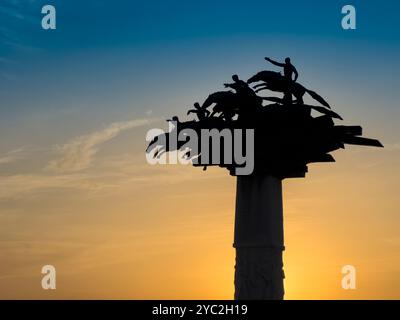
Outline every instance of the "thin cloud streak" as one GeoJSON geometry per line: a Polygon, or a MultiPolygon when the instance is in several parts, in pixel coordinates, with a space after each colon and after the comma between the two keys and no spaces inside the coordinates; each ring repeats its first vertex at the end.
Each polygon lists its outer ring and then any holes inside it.
{"type": "Polygon", "coordinates": [[[0,157],[0,165],[13,163],[19,160],[21,160],[25,158],[26,157],[26,153],[24,149],[25,148],[19,148],[14,150],[13,150],[6,153],[5,155],[1,156],[0,157]]]}
{"type": "Polygon", "coordinates": [[[106,142],[118,136],[121,132],[146,125],[159,120],[155,119],[138,119],[124,122],[117,122],[113,123],[104,129],[86,135],[80,136],[61,146],[56,146],[56,149],[60,156],[59,158],[51,161],[48,166],[48,170],[59,172],[77,172],[86,169],[90,167],[96,154],[99,150],[100,146],[106,142]]]}

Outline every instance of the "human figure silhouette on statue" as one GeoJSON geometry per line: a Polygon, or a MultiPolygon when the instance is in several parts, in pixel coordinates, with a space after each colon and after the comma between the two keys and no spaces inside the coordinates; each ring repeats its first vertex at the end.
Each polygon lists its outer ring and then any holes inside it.
{"type": "Polygon", "coordinates": [[[268,57],[267,57],[264,59],[276,66],[285,68],[284,69],[284,77],[288,80],[295,82],[297,81],[299,75],[297,70],[291,62],[291,60],[288,56],[285,60],[285,63],[281,63],[274,60],[268,57]],[[293,78],[293,73],[295,77],[293,78]]]}
{"type": "Polygon", "coordinates": [[[262,98],[259,97],[254,90],[250,87],[248,83],[244,81],[239,79],[238,75],[234,74],[232,77],[234,83],[225,83],[224,86],[231,89],[235,90],[238,97],[239,102],[239,106],[243,106],[240,111],[246,113],[249,111],[253,110],[258,107],[262,107],[262,98]],[[246,106],[246,108],[243,107],[246,106]]]}
{"type": "Polygon", "coordinates": [[[194,105],[195,109],[192,109],[187,112],[187,115],[194,113],[197,117],[199,121],[202,121],[209,117],[210,113],[210,111],[205,108],[202,108],[198,102],[197,101],[194,105]]]}
{"type": "Polygon", "coordinates": [[[266,56],[265,60],[266,60],[274,65],[279,67],[283,67],[284,71],[284,77],[287,81],[287,86],[288,90],[284,92],[284,96],[283,101],[286,103],[291,104],[292,102],[292,96],[291,91],[292,83],[297,81],[299,75],[297,70],[291,62],[291,60],[288,56],[285,60],[285,63],[281,63],[274,60],[266,56]],[[294,80],[293,77],[293,73],[294,75],[294,80]]]}

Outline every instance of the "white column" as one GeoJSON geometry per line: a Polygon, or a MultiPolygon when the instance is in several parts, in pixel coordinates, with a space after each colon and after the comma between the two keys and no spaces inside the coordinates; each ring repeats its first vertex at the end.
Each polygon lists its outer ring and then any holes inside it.
{"type": "Polygon", "coordinates": [[[273,299],[283,299],[284,292],[283,283],[284,276],[283,269],[282,251],[284,250],[283,215],[282,194],[282,180],[272,176],[262,175],[238,176],[237,183],[234,246],[236,250],[235,283],[235,299],[240,300],[254,299],[258,300],[273,299]]]}

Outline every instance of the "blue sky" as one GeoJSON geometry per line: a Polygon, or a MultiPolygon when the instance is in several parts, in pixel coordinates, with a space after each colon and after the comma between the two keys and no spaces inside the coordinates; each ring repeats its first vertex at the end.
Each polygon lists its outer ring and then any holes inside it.
{"type": "MultiPolygon", "coordinates": [[[[0,106],[2,130],[9,125],[27,127],[46,117],[53,117],[51,123],[61,122],[67,132],[94,127],[101,123],[144,115],[150,111],[161,117],[182,113],[195,101],[201,101],[210,93],[221,89],[221,85],[235,72],[246,78],[256,71],[269,67],[262,58],[267,55],[279,59],[290,56],[300,72],[300,83],[319,91],[341,111],[340,103],[350,103],[372,109],[375,102],[386,102],[384,108],[396,112],[394,94],[399,82],[399,40],[398,15],[400,4],[396,1],[351,1],[357,10],[357,31],[344,31],[341,27],[341,9],[345,1],[169,1],[114,1],[2,0],[0,6],[0,72],[2,102],[0,106]],[[45,31],[41,29],[41,7],[45,4],[54,4],[57,10],[57,31],[45,31]]],[[[347,117],[357,113],[349,108],[347,117]]]]}
{"type": "Polygon", "coordinates": [[[21,37],[25,45],[39,46],[50,50],[63,51],[71,51],[88,49],[135,48],[155,44],[188,41],[204,38],[220,38],[239,35],[263,35],[267,34],[286,35],[301,35],[321,37],[340,40],[350,36],[339,29],[342,6],[349,3],[354,5],[358,11],[358,31],[351,34],[351,38],[361,38],[391,42],[398,39],[397,14],[400,5],[395,0],[375,1],[326,1],[318,3],[310,0],[298,1],[200,1],[155,1],[151,2],[90,0],[83,1],[35,0],[3,0],[1,5],[2,27],[6,28],[21,37]],[[35,27],[40,25],[40,8],[45,4],[54,4],[58,10],[58,29],[56,33],[46,33],[35,27]]]}

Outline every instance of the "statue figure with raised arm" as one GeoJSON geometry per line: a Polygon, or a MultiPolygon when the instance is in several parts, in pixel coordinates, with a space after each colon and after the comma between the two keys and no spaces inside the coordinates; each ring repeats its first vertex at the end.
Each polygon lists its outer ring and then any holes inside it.
{"type": "Polygon", "coordinates": [[[298,74],[297,70],[291,62],[291,60],[288,56],[285,60],[285,63],[281,63],[274,60],[268,57],[266,57],[265,60],[279,67],[283,67],[284,69],[284,77],[288,80],[295,82],[297,81],[299,75],[298,74]],[[294,75],[294,80],[293,77],[293,73],[294,75]]]}

